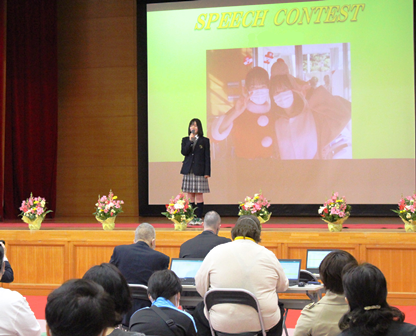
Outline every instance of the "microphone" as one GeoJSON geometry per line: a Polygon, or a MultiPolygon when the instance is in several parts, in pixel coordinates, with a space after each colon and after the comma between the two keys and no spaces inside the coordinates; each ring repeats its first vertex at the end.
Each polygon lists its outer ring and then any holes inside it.
{"type": "Polygon", "coordinates": [[[192,134],[195,134],[195,130],[193,128],[191,131],[192,134]]]}

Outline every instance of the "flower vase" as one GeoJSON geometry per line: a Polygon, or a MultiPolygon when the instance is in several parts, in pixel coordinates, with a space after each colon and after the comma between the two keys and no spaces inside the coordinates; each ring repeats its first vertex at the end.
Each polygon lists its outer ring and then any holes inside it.
{"type": "Polygon", "coordinates": [[[261,225],[265,223],[270,220],[271,215],[272,213],[270,212],[267,216],[267,218],[265,219],[260,216],[257,216],[258,219],[261,225]]]}
{"type": "Polygon", "coordinates": [[[405,225],[405,231],[408,232],[416,232],[416,221],[410,220],[409,221],[404,219],[401,217],[400,217],[404,223],[405,225]]]}
{"type": "Polygon", "coordinates": [[[43,216],[39,216],[35,218],[37,219],[32,220],[28,217],[26,216],[22,216],[22,220],[26,223],[28,224],[30,230],[32,231],[39,230],[41,227],[42,222],[44,218],[43,216]]]}
{"type": "Polygon", "coordinates": [[[177,221],[177,220],[173,218],[171,219],[174,223],[174,230],[177,231],[182,231],[186,230],[188,223],[194,218],[189,218],[181,221],[177,221]]]}
{"type": "Polygon", "coordinates": [[[347,220],[349,216],[341,218],[334,222],[331,222],[323,219],[323,221],[324,221],[328,224],[328,228],[330,232],[338,232],[342,231],[343,225],[343,223],[347,220]]]}
{"type": "Polygon", "coordinates": [[[96,216],[97,222],[98,220],[101,224],[102,222],[103,229],[107,231],[108,230],[113,230],[115,227],[115,222],[116,216],[107,218],[108,219],[102,220],[96,216]]]}

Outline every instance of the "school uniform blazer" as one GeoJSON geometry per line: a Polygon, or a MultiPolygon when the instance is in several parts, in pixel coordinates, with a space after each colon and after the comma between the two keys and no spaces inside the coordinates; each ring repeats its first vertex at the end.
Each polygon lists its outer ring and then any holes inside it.
{"type": "Polygon", "coordinates": [[[210,147],[210,140],[207,138],[202,136],[198,138],[193,151],[192,149],[192,143],[189,139],[189,137],[184,137],[182,140],[181,149],[181,153],[185,156],[182,167],[180,173],[185,175],[190,173],[192,169],[194,175],[200,176],[204,176],[206,175],[211,176],[211,170],[210,147]]]}

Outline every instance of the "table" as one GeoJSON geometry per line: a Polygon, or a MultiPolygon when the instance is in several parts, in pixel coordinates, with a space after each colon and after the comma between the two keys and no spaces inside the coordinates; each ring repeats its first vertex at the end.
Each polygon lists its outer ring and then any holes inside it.
{"type": "MultiPolygon", "coordinates": [[[[303,287],[294,286],[290,286],[286,291],[281,293],[290,294],[290,293],[301,294],[306,294],[309,298],[309,300],[289,299],[285,299],[279,300],[289,307],[288,309],[302,309],[306,305],[313,302],[318,302],[322,297],[324,287],[321,283],[321,285],[306,285],[303,287]]],[[[180,301],[182,306],[195,307],[199,302],[203,301],[203,299],[196,290],[196,287],[193,285],[182,285],[183,293],[192,293],[192,296],[185,295],[181,295],[180,301]]]]}

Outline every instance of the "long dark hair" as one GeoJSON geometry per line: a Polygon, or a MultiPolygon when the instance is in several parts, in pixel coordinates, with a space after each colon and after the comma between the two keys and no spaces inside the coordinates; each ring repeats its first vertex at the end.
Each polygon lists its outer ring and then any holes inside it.
{"type": "Polygon", "coordinates": [[[194,122],[196,122],[198,129],[198,136],[204,136],[202,124],[200,120],[196,118],[193,118],[190,122],[188,128],[188,135],[190,135],[191,134],[190,127],[194,122]]]}
{"type": "Polygon", "coordinates": [[[350,312],[345,314],[339,321],[339,326],[342,331],[351,328],[357,331],[357,334],[364,335],[381,335],[386,333],[389,327],[392,322],[403,322],[405,317],[404,313],[394,307],[389,306],[386,300],[387,296],[387,285],[386,280],[382,272],[376,266],[366,263],[350,269],[343,275],[343,285],[346,298],[350,307],[350,312]]]}
{"type": "Polygon", "coordinates": [[[83,279],[91,280],[101,285],[114,301],[115,307],[115,312],[118,313],[116,317],[116,324],[119,324],[123,315],[129,311],[132,306],[130,289],[126,280],[117,267],[109,263],[102,263],[101,265],[97,265],[92,267],[84,274],[83,279]]]}

